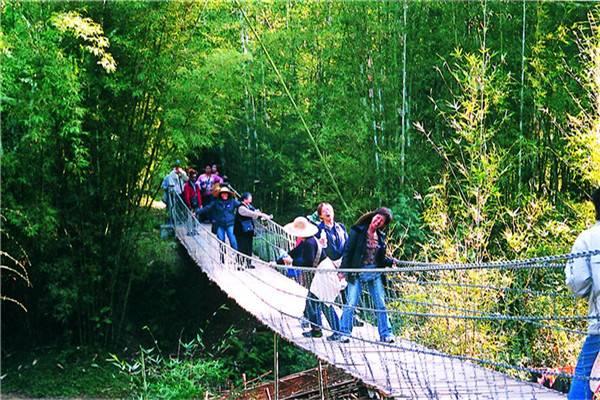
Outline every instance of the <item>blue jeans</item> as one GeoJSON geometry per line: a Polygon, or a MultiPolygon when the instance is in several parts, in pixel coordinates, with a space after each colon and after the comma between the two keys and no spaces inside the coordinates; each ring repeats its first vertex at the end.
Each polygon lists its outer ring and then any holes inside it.
{"type": "Polygon", "coordinates": [[[333,332],[340,332],[340,326],[339,319],[335,311],[331,305],[323,303],[311,292],[309,291],[306,302],[305,311],[305,315],[311,324],[311,328],[316,330],[321,329],[322,323],[321,312],[325,315],[327,321],[330,327],[333,332]]]}
{"type": "Polygon", "coordinates": [[[237,250],[237,242],[236,238],[234,234],[234,227],[233,225],[225,227],[219,226],[218,225],[216,234],[219,240],[220,240],[225,243],[225,237],[226,235],[229,240],[230,246],[235,249],[237,250]]]}
{"type": "Polygon", "coordinates": [[[346,291],[346,304],[343,308],[341,320],[341,331],[342,335],[349,336],[352,331],[353,325],[354,313],[360,299],[362,285],[366,285],[370,295],[373,301],[377,316],[377,322],[380,339],[383,340],[392,334],[392,328],[387,313],[385,305],[385,292],[381,276],[377,275],[374,279],[366,281],[362,281],[359,277],[355,277],[354,282],[349,282],[346,291]]]}
{"type": "Polygon", "coordinates": [[[339,333],[340,329],[340,322],[339,318],[332,305],[324,304],[325,303],[321,304],[323,312],[330,326],[331,330],[335,333],[339,333]]]}
{"type": "MultiPolygon", "coordinates": [[[[596,358],[600,350],[600,335],[588,335],[584,343],[581,351],[578,360],[575,370],[574,375],[579,376],[584,376],[589,377],[596,358]]],[[[593,394],[589,386],[589,380],[585,380],[574,378],[572,381],[568,395],[568,399],[573,400],[593,400],[593,394]]]]}

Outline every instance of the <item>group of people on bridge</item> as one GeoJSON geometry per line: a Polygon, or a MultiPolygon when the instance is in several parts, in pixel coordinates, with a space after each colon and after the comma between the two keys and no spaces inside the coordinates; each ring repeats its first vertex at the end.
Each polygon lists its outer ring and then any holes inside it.
{"type": "MultiPolygon", "coordinates": [[[[393,219],[392,213],[388,208],[382,207],[362,215],[350,229],[349,233],[344,225],[335,221],[335,212],[331,203],[319,203],[315,214],[307,217],[301,216],[284,226],[284,230],[293,237],[297,238],[295,247],[277,259],[277,263],[286,266],[286,273],[308,289],[303,316],[304,336],[314,338],[323,337],[322,314],[326,319],[332,333],[326,337],[330,341],[349,342],[353,327],[364,324],[354,316],[360,302],[362,290],[366,288],[373,303],[380,340],[385,343],[392,343],[396,340],[386,308],[383,275],[376,268],[396,266],[397,261],[387,255],[386,237],[384,231],[393,219]],[[306,268],[356,270],[350,273],[326,273],[302,274],[306,268]],[[343,306],[339,317],[333,305],[340,295],[342,299],[343,306]],[[299,271],[292,267],[305,267],[299,271]]],[[[188,207],[200,220],[212,222],[214,232],[221,241],[228,240],[231,247],[252,258],[253,221],[259,218],[271,219],[272,217],[252,207],[252,195],[247,192],[236,198],[237,194],[219,174],[216,165],[207,165],[203,174],[198,177],[195,170],[189,169],[186,173],[177,162],[171,172],[163,181],[164,191],[171,190],[182,197],[188,207]]],[[[587,298],[589,302],[589,322],[588,335],[579,356],[568,397],[570,399],[594,399],[594,393],[599,391],[600,381],[588,378],[592,375],[592,368],[600,374],[600,255],[595,254],[587,257],[576,257],[568,261],[565,270],[567,286],[578,296],[587,298]]],[[[598,252],[600,248],[600,188],[593,192],[591,199],[595,209],[596,223],[579,235],[572,249],[572,253],[598,252]]]]}
{"type": "MultiPolygon", "coordinates": [[[[332,333],[326,338],[330,341],[349,342],[353,327],[363,323],[355,318],[355,313],[361,299],[362,287],[366,288],[374,305],[380,341],[390,343],[395,341],[389,316],[386,309],[384,284],[382,275],[376,268],[394,266],[396,260],[388,256],[384,230],[392,220],[392,212],[384,207],[362,215],[352,227],[348,233],[344,225],[335,221],[334,207],[328,203],[320,203],[317,208],[318,221],[312,221],[306,217],[298,217],[292,222],[284,226],[284,230],[291,235],[298,238],[294,248],[277,261],[282,264],[301,267],[355,269],[357,273],[338,274],[330,273],[316,273],[310,282],[301,282],[309,289],[304,311],[305,327],[310,329],[302,334],[307,337],[323,337],[321,314],[325,315],[332,333]],[[344,304],[340,318],[332,305],[340,294],[344,304]]],[[[288,274],[301,278],[296,275],[294,269],[288,269],[288,274]]]]}
{"type": "MultiPolygon", "coordinates": [[[[324,273],[315,275],[311,282],[304,282],[304,276],[311,276],[293,268],[287,268],[288,276],[295,278],[309,289],[305,306],[303,327],[310,329],[302,334],[307,337],[322,337],[322,313],[326,317],[332,333],[326,338],[331,341],[348,342],[353,327],[364,323],[355,318],[355,310],[359,304],[363,287],[367,289],[375,306],[381,342],[391,343],[395,341],[390,320],[385,305],[385,293],[382,275],[375,268],[395,265],[395,260],[387,256],[386,238],[384,230],[393,219],[391,210],[383,207],[360,217],[349,233],[344,225],[335,221],[334,207],[328,203],[319,203],[315,218],[300,216],[283,228],[291,236],[296,238],[296,246],[276,261],[280,264],[291,267],[328,268],[356,268],[356,273],[342,274],[324,273]],[[332,305],[339,295],[344,302],[343,313],[339,317],[332,305]]],[[[206,165],[204,174],[197,176],[197,172],[190,167],[185,171],[177,160],[173,165],[173,169],[163,180],[162,187],[165,191],[165,202],[171,208],[169,191],[179,195],[199,220],[212,223],[212,230],[222,242],[228,240],[231,247],[250,257],[252,253],[255,219],[271,219],[273,215],[268,215],[253,207],[251,193],[246,192],[239,196],[228,183],[226,177],[221,177],[216,165],[206,165]]],[[[252,269],[252,264],[248,261],[248,267],[252,269]]]]}
{"type": "MultiPolygon", "coordinates": [[[[225,242],[227,237],[231,247],[248,256],[252,256],[252,251],[254,231],[254,220],[260,218],[271,219],[273,215],[268,215],[253,207],[251,193],[245,192],[238,196],[237,192],[231,187],[226,176],[221,177],[216,164],[206,164],[204,174],[198,176],[196,170],[189,168],[185,171],[178,160],[173,164],[173,170],[163,179],[162,186],[165,192],[164,199],[169,209],[171,208],[169,191],[181,197],[190,211],[194,213],[199,221],[212,223],[212,230],[221,241],[225,242]],[[235,196],[241,197],[239,202],[235,196]]],[[[251,262],[248,267],[252,268],[251,262]]]]}

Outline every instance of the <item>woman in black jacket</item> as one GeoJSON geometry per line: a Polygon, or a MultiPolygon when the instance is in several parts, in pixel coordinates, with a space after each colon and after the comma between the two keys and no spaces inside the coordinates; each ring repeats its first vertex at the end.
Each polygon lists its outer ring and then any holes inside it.
{"type": "Polygon", "coordinates": [[[334,333],[328,340],[339,340],[344,343],[349,341],[349,336],[352,330],[355,310],[359,303],[362,287],[366,286],[373,301],[377,316],[378,329],[381,341],[391,344],[395,340],[385,306],[385,292],[381,273],[375,272],[376,268],[395,266],[395,260],[386,256],[385,234],[381,231],[392,221],[392,212],[386,208],[380,208],[361,217],[351,229],[348,240],[345,247],[341,265],[341,269],[357,269],[356,273],[347,274],[346,302],[341,319],[340,334],[334,333]]]}
{"type": "MultiPolygon", "coordinates": [[[[327,256],[319,245],[315,236],[318,232],[318,228],[305,217],[298,217],[291,223],[284,226],[284,230],[292,236],[301,239],[300,243],[293,249],[286,256],[282,258],[282,262],[287,265],[291,265],[316,268],[327,256]]],[[[307,318],[311,329],[302,334],[306,337],[322,337],[321,303],[316,295],[310,291],[311,283],[307,279],[306,286],[309,289],[305,306],[304,317],[307,318]]],[[[326,318],[335,331],[338,323],[338,319],[336,313],[326,313],[326,318]]]]}

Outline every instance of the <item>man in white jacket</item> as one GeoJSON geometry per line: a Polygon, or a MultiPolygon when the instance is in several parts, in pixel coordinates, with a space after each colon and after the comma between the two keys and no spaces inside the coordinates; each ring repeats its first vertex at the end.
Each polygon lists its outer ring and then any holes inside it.
{"type": "Polygon", "coordinates": [[[185,171],[181,168],[181,164],[179,160],[176,160],[173,164],[173,169],[169,174],[165,176],[161,184],[161,187],[164,192],[162,200],[167,206],[167,224],[172,224],[171,208],[174,204],[171,204],[172,199],[170,193],[172,191],[181,197],[183,191],[184,185],[189,179],[185,171]]]}
{"type": "MultiPolygon", "coordinates": [[[[565,269],[566,283],[575,294],[580,297],[585,297],[589,298],[588,325],[588,334],[578,359],[574,374],[576,378],[572,381],[568,399],[593,399],[594,395],[590,386],[598,387],[600,380],[579,379],[576,377],[589,377],[592,372],[592,368],[600,350],[600,253],[576,258],[568,262],[565,269]]],[[[600,187],[591,194],[596,213],[596,223],[578,236],[572,249],[572,254],[600,251],[600,187]]]]}

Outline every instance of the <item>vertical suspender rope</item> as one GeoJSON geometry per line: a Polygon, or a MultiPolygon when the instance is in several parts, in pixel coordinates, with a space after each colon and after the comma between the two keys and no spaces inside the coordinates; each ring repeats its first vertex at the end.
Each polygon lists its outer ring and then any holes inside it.
{"type": "Polygon", "coordinates": [[[259,43],[276,74],[295,110],[316,151],[330,178],[333,184],[333,186],[343,205],[347,212],[349,211],[349,207],[345,200],[333,175],[314,137],[303,116],[289,90],[279,70],[275,64],[263,42],[240,4],[239,0],[235,0],[235,2],[256,39],[259,43]]]}
{"type": "Polygon", "coordinates": [[[522,179],[523,149],[524,134],[523,133],[523,122],[524,100],[524,85],[525,51],[526,29],[526,2],[523,0],[522,5],[523,10],[522,15],[522,32],[521,55],[521,67],[520,90],[520,106],[519,129],[519,139],[518,168],[518,192],[521,193],[522,179]]]}
{"type": "Polygon", "coordinates": [[[274,332],[274,370],[273,368],[274,374],[274,396],[275,400],[279,400],[279,363],[278,340],[278,334],[274,332]]]}

